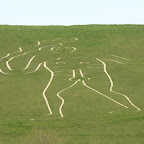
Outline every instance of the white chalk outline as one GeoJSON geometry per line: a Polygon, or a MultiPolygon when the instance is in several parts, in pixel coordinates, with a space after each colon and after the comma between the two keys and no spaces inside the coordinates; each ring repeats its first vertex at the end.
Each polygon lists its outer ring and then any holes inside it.
{"type": "Polygon", "coordinates": [[[76,48],[74,47],[72,47],[73,49],[74,50],[69,53],[74,53],[72,52],[76,51],[76,48]]]}
{"type": "MultiPolygon", "coordinates": [[[[39,51],[43,48],[45,47],[42,47],[37,50],[35,50],[23,53],[23,54],[12,57],[7,61],[6,60],[6,65],[9,70],[13,70],[12,69],[9,64],[10,61],[17,57],[23,56],[32,52],[39,51]]],[[[21,50],[23,49],[19,49],[21,50]]],[[[20,52],[22,51],[18,51],[20,52]]],[[[14,51],[13,53],[15,53],[14,51]]]]}
{"type": "Polygon", "coordinates": [[[117,63],[121,64],[123,63],[112,59],[109,59],[109,60],[117,63]]]}
{"type": "Polygon", "coordinates": [[[56,64],[61,64],[59,63],[64,64],[65,64],[65,62],[56,62],[56,64]]]}
{"type": "Polygon", "coordinates": [[[0,68],[0,73],[5,74],[7,75],[8,73],[3,72],[0,68]]]}
{"type": "MultiPolygon", "coordinates": [[[[50,113],[49,115],[52,115],[52,111],[47,98],[46,96],[46,92],[48,89],[52,81],[54,76],[54,72],[48,67],[47,66],[47,61],[41,63],[39,63],[36,69],[33,71],[24,74],[27,74],[35,72],[38,70],[39,70],[40,67],[43,63],[43,65],[51,74],[50,79],[43,92],[42,93],[44,99],[46,103],[48,109],[50,113]]],[[[112,92],[116,94],[118,94],[126,98],[132,106],[136,108],[139,112],[140,110],[140,109],[134,105],[126,95],[113,91],[113,82],[110,76],[107,72],[106,68],[106,64],[102,61],[100,59],[96,58],[99,62],[101,62],[104,67],[104,71],[107,76],[108,77],[111,84],[110,88],[110,92],[112,92]]],[[[63,92],[69,89],[75,85],[76,85],[78,81],[82,81],[79,79],[73,83],[73,84],[57,93],[57,97],[61,99],[62,102],[59,108],[59,112],[62,118],[63,117],[64,117],[62,112],[62,108],[64,104],[64,99],[59,95],[63,92]]],[[[120,105],[126,108],[128,108],[128,107],[120,103],[104,94],[100,92],[95,89],[92,88],[86,84],[84,80],[82,80],[83,85],[93,91],[94,91],[99,94],[120,105]]],[[[12,57],[8,60],[6,61],[6,65],[9,70],[13,70],[12,69],[9,64],[10,61],[17,57],[19,57],[35,51],[40,51],[40,50],[45,47],[41,47],[37,50],[35,50],[23,53],[23,54],[12,57]]],[[[34,56],[32,56],[25,68],[22,70],[26,70],[30,65],[33,60],[36,56],[35,54],[34,56]]],[[[76,49],[75,47],[64,47],[67,49],[71,48],[74,49],[69,52],[70,53],[72,53],[77,50],[76,49]]],[[[76,73],[74,68],[72,78],[68,79],[71,81],[74,77],[75,79],[76,73]]],[[[122,57],[114,55],[112,55],[110,56],[116,57],[127,60],[129,60],[129,59],[122,57]]],[[[50,50],[52,51],[56,48],[56,50],[61,49],[61,47],[52,47],[50,50]]],[[[81,77],[84,78],[84,77],[83,73],[81,69],[76,69],[79,70],[81,77]]],[[[0,61],[5,58],[9,57],[11,53],[8,53],[6,56],[1,58],[0,61]]],[[[121,62],[112,59],[108,59],[111,61],[122,64],[121,62]]],[[[22,50],[20,46],[19,51],[15,52],[12,53],[15,53],[22,52],[22,50]]],[[[0,69],[0,72],[4,74],[9,74],[4,72],[0,69]]],[[[40,45],[40,41],[38,41],[38,46],[40,45]]],[[[61,43],[59,43],[60,46],[64,45],[61,43]]],[[[55,62],[57,63],[55,64],[62,63],[60,62],[55,62]]],[[[73,39],[77,40],[79,39],[75,38],[73,39]]],[[[81,62],[79,63],[83,63],[85,62],[81,62]]],[[[58,68],[60,67],[56,67],[54,68],[58,68]]],[[[59,60],[60,58],[56,59],[59,60]]],[[[62,62],[63,63],[65,63],[66,62],[62,62]]],[[[114,111],[110,112],[111,113],[114,111]]],[[[60,37],[59,39],[61,39],[60,37]]],[[[59,53],[58,51],[57,53],[59,53]]],[[[87,63],[89,63],[88,61],[87,63]]],[[[88,68],[90,68],[89,66],[88,68]]],[[[88,79],[90,79],[89,77],[88,79]]]]}
{"type": "MultiPolygon", "coordinates": [[[[24,74],[27,74],[35,72],[39,69],[42,64],[44,64],[44,66],[51,74],[50,80],[49,81],[42,94],[47,106],[51,116],[52,112],[52,111],[48,102],[48,99],[47,99],[45,94],[50,85],[52,81],[54,76],[54,72],[47,67],[46,62],[42,62],[44,63],[40,63],[34,71],[26,73],[24,74]]],[[[43,48],[45,47],[42,47],[37,50],[35,50],[23,53],[23,54],[11,57],[10,59],[6,61],[6,65],[9,70],[13,70],[12,69],[9,64],[10,62],[11,61],[15,58],[25,55],[31,52],[38,51],[39,51],[43,48]]],[[[57,92],[57,96],[62,100],[62,103],[60,107],[60,110],[59,110],[62,117],[63,117],[62,112],[62,107],[64,103],[64,99],[61,98],[59,94],[75,85],[77,82],[77,80],[73,85],[69,86],[69,87],[62,90],[58,93],[57,92]]],[[[32,61],[36,56],[35,54],[34,56],[32,56],[25,68],[22,70],[26,70],[30,65],[32,61]]],[[[5,58],[9,57],[10,56],[10,52],[8,55],[7,53],[7,56],[1,58],[0,61],[5,58]]],[[[12,53],[15,53],[22,52],[22,50],[20,46],[19,51],[15,52],[12,53]]],[[[72,47],[73,49],[70,53],[74,52],[76,49],[77,48],[72,47]]],[[[6,73],[4,73],[0,68],[0,72],[4,74],[8,74],[6,73]]],[[[40,41],[39,40],[37,46],[41,45],[40,44],[40,41]]],[[[56,47],[52,47],[54,48],[51,48],[51,51],[53,51],[53,49],[56,47]]],[[[62,45],[64,44],[60,43],[58,44],[62,45]]],[[[58,60],[60,59],[59,57],[58,60]]],[[[63,63],[65,63],[64,61],[63,63]]]]}
{"type": "Polygon", "coordinates": [[[19,51],[15,52],[11,52],[13,53],[17,53],[22,52],[22,48],[20,47],[19,46],[19,51]]]}
{"type": "MultiPolygon", "coordinates": [[[[10,56],[11,53],[8,53],[8,54],[0,59],[0,62],[4,59],[10,56]]],[[[9,70],[12,70],[10,66],[9,65],[8,61],[7,60],[6,64],[9,70]]],[[[14,53],[22,52],[22,48],[20,46],[19,51],[15,52],[11,52],[14,53]]],[[[5,74],[9,74],[4,72],[3,72],[1,68],[0,71],[0,73],[5,74]]]]}
{"type": "Polygon", "coordinates": [[[43,48],[45,48],[45,46],[43,47],[41,47],[37,50],[39,51],[43,48]]]}
{"type": "Polygon", "coordinates": [[[82,63],[86,64],[89,64],[89,62],[80,62],[80,64],[84,64],[82,63]]]}
{"type": "MultiPolygon", "coordinates": [[[[0,61],[4,59],[5,58],[9,57],[11,53],[8,53],[8,54],[0,59],[0,61]]],[[[11,52],[14,53],[22,52],[22,48],[20,46],[19,51],[15,52],[11,52]]]]}
{"type": "Polygon", "coordinates": [[[39,40],[37,45],[39,46],[40,45],[40,41],[39,40]]]}
{"type": "Polygon", "coordinates": [[[53,47],[52,46],[51,51],[58,53],[61,53],[56,51],[59,49],[61,48],[59,47],[53,47]],[[56,49],[56,50],[53,49],[57,48],[56,49]]]}
{"type": "Polygon", "coordinates": [[[128,97],[128,96],[125,95],[117,92],[113,91],[113,87],[114,85],[112,79],[108,73],[106,69],[106,64],[101,60],[97,58],[96,58],[98,61],[102,63],[104,67],[104,71],[107,76],[109,79],[111,85],[110,88],[110,92],[112,92],[120,95],[126,98],[133,107],[135,107],[139,112],[140,110],[140,109],[134,105],[128,97]]]}
{"type": "MultiPolygon", "coordinates": [[[[61,49],[60,47],[52,47],[50,50],[57,53],[61,53],[59,52],[56,51],[58,50],[62,50],[61,49]],[[54,50],[55,48],[56,50],[54,50]]],[[[72,48],[73,50],[68,53],[72,53],[77,50],[76,49],[75,47],[66,47],[64,48],[68,49],[72,48]]]]}
{"type": "Polygon", "coordinates": [[[13,70],[12,69],[9,64],[10,61],[17,57],[19,57],[27,54],[29,52],[25,52],[25,53],[17,56],[11,57],[7,62],[6,60],[6,65],[9,70],[13,70]]]}
{"type": "Polygon", "coordinates": [[[115,55],[111,55],[111,56],[120,58],[126,60],[131,60],[120,56],[115,55]]]}
{"type": "Polygon", "coordinates": [[[47,106],[50,113],[49,115],[52,115],[52,111],[49,104],[48,100],[45,94],[50,85],[52,81],[54,76],[54,72],[47,67],[46,62],[44,62],[44,66],[51,74],[50,80],[49,81],[42,94],[47,106]]]}
{"type": "Polygon", "coordinates": [[[22,70],[26,70],[28,68],[32,61],[36,56],[35,54],[29,61],[25,68],[22,70]]]}
{"type": "Polygon", "coordinates": [[[81,69],[79,69],[81,76],[84,77],[84,76],[81,69]]]}
{"type": "Polygon", "coordinates": [[[62,101],[62,102],[59,108],[59,112],[62,118],[63,117],[64,117],[62,112],[62,108],[64,104],[64,100],[60,95],[60,93],[64,92],[64,91],[69,89],[75,85],[76,85],[78,81],[74,81],[76,82],[74,83],[70,86],[64,89],[57,93],[57,97],[59,97],[62,101]]]}
{"type": "Polygon", "coordinates": [[[64,44],[60,43],[58,44],[62,45],[64,44]]]}
{"type": "Polygon", "coordinates": [[[8,54],[0,59],[0,61],[1,61],[6,58],[9,57],[10,53],[8,53],[8,54]]]}
{"type": "Polygon", "coordinates": [[[55,47],[52,47],[51,50],[52,52],[55,47]]]}
{"type": "Polygon", "coordinates": [[[72,78],[69,78],[70,82],[74,77],[75,79],[75,70],[73,70],[73,74],[72,78]]]}
{"type": "Polygon", "coordinates": [[[26,73],[23,74],[28,74],[38,71],[40,67],[43,63],[39,63],[41,64],[38,64],[37,68],[33,71],[26,73]]]}
{"type": "Polygon", "coordinates": [[[128,107],[122,104],[111,98],[104,94],[100,92],[95,89],[92,88],[87,85],[86,84],[84,80],[82,80],[83,85],[92,90],[93,91],[94,91],[103,96],[116,103],[126,108],[128,108],[128,107]]]}

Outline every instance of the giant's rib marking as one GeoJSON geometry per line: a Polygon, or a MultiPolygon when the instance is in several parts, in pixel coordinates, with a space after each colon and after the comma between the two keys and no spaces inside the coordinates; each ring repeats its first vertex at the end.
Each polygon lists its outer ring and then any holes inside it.
{"type": "Polygon", "coordinates": [[[75,83],[68,87],[62,90],[58,93],[57,94],[57,95],[62,101],[61,105],[59,109],[59,114],[60,112],[61,117],[64,117],[62,112],[62,108],[64,104],[64,99],[60,96],[60,92],[61,93],[70,88],[74,86],[78,81],[75,81],[75,83]]]}
{"type": "Polygon", "coordinates": [[[113,91],[113,83],[112,79],[108,73],[106,69],[106,64],[104,62],[97,58],[97,60],[101,62],[102,63],[104,67],[104,71],[107,76],[108,77],[111,84],[110,89],[111,92],[118,94],[126,98],[133,107],[135,107],[139,112],[140,110],[140,109],[134,105],[128,97],[128,96],[125,95],[117,92],[113,91]]]}
{"type": "Polygon", "coordinates": [[[49,104],[45,94],[51,83],[53,79],[54,74],[53,71],[52,71],[46,66],[46,62],[44,62],[44,66],[51,74],[50,80],[49,81],[47,85],[42,94],[46,103],[47,106],[51,116],[52,112],[52,111],[49,104]]]}
{"type": "Polygon", "coordinates": [[[26,70],[29,66],[32,61],[35,57],[36,55],[32,57],[29,61],[27,65],[23,70],[26,70]]]}
{"type": "Polygon", "coordinates": [[[105,97],[118,104],[126,108],[128,108],[128,107],[120,103],[115,100],[114,100],[106,95],[105,95],[102,93],[86,85],[85,81],[83,79],[82,83],[85,84],[83,85],[90,89],[105,97]]]}

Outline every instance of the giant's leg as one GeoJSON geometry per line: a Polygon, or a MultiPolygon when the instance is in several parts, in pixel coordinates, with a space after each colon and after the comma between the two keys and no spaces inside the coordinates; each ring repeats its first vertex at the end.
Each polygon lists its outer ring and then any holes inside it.
{"type": "Polygon", "coordinates": [[[122,104],[115,100],[104,94],[93,88],[92,88],[86,84],[84,80],[82,82],[84,86],[88,88],[93,91],[94,91],[99,94],[112,101],[121,106],[125,108],[129,108],[128,107],[122,104]]]}
{"type": "Polygon", "coordinates": [[[130,99],[129,97],[125,95],[115,91],[113,89],[114,84],[112,79],[108,72],[107,71],[106,67],[106,63],[105,63],[101,60],[97,58],[97,60],[103,64],[104,68],[104,72],[107,76],[110,82],[110,90],[109,88],[110,92],[111,92],[118,95],[123,97],[135,108],[139,111],[140,111],[140,108],[139,108],[135,105],[134,104],[130,99]]]}
{"type": "Polygon", "coordinates": [[[109,90],[110,85],[106,74],[103,71],[103,67],[93,67],[93,69],[89,69],[83,68],[82,73],[83,71],[83,78],[88,77],[91,79],[83,79],[82,81],[83,85],[93,92],[91,92],[89,93],[95,102],[96,109],[99,110],[101,109],[103,111],[109,111],[121,109],[125,110],[125,108],[129,108],[131,106],[129,102],[127,101],[125,97],[120,96],[116,96],[119,94],[113,93],[109,90]],[[94,92],[98,93],[96,94],[92,93],[94,92]],[[95,95],[95,99],[94,97],[95,95]]]}
{"type": "Polygon", "coordinates": [[[49,112],[51,108],[51,114],[54,114],[51,116],[58,117],[64,117],[65,113],[63,113],[63,109],[65,104],[65,97],[66,99],[66,105],[69,101],[67,100],[72,98],[69,97],[69,89],[71,92],[72,87],[74,87],[77,83],[79,81],[70,81],[69,79],[71,76],[72,72],[68,70],[62,68],[56,67],[55,68],[50,66],[50,68],[48,64],[44,63],[45,68],[51,73],[51,76],[49,81],[48,84],[43,92],[43,96],[48,107],[49,104],[49,112]]]}

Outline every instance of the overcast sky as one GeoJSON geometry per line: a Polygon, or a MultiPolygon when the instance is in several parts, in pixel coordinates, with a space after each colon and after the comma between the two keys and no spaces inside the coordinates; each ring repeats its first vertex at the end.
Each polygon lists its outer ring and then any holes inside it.
{"type": "Polygon", "coordinates": [[[75,25],[82,24],[80,25],[89,24],[144,24],[144,0],[0,0],[0,24],[19,25],[75,25]]]}

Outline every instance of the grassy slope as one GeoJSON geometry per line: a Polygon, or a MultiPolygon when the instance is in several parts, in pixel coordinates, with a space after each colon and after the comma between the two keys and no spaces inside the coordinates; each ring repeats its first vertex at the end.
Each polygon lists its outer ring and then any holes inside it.
{"type": "MultiPolygon", "coordinates": [[[[60,26],[38,27],[10,26],[0,26],[0,58],[10,52],[17,51],[20,46],[26,51],[34,49],[33,45],[36,45],[37,41],[48,40],[51,41],[45,44],[49,46],[53,45],[52,40],[60,37],[63,38],[62,44],[63,43],[68,46],[74,46],[77,48],[77,52],[72,55],[82,60],[87,60],[96,63],[95,57],[100,58],[107,63],[107,69],[113,79],[115,85],[114,90],[128,95],[135,105],[142,109],[139,113],[134,109],[126,110],[109,101],[88,89],[79,83],[74,87],[63,93],[63,97],[65,100],[65,104],[63,108],[64,118],[60,118],[58,111],[59,106],[62,102],[56,97],[56,93],[62,89],[70,85],[69,81],[66,79],[70,78],[64,73],[59,77],[56,76],[51,86],[47,92],[54,115],[50,116],[47,116],[47,109],[41,94],[47,83],[50,77],[50,75],[43,67],[36,73],[28,75],[22,75],[17,70],[13,76],[8,76],[0,74],[0,144],[44,143],[81,144],[125,144],[142,144],[144,141],[144,132],[143,128],[144,120],[144,111],[143,104],[144,100],[143,95],[144,91],[143,87],[144,83],[143,67],[144,37],[144,26],[125,25],[113,26],[92,25],[90,26],[72,26],[68,27],[60,26]],[[120,60],[125,64],[121,65],[108,61],[110,55],[119,55],[130,59],[130,61],[120,60]],[[76,37],[80,40],[76,42],[71,41],[72,37],[76,37]],[[118,110],[117,112],[110,114],[109,110],[118,110]],[[35,118],[35,120],[31,122],[30,118],[35,118]]],[[[90,73],[91,81],[87,82],[91,86],[100,90],[109,95],[108,89],[110,85],[108,79],[103,76],[102,70],[99,69],[90,73]]],[[[29,57],[16,59],[10,64],[15,68],[20,69],[32,55],[27,56],[29,57]]],[[[46,60],[59,57],[59,55],[48,53],[43,56],[46,60]]],[[[66,68],[69,68],[69,77],[72,73],[71,72],[73,67],[79,68],[78,64],[69,63],[66,68]]],[[[69,61],[69,56],[62,52],[60,56],[69,61]]],[[[40,60],[41,56],[36,61],[37,64],[40,60]]],[[[121,59],[115,58],[116,61],[121,59]]],[[[85,67],[81,67],[86,71],[85,67]]],[[[3,63],[0,66],[3,67],[3,63]]],[[[9,71],[4,68],[5,71],[9,71]]]]}

